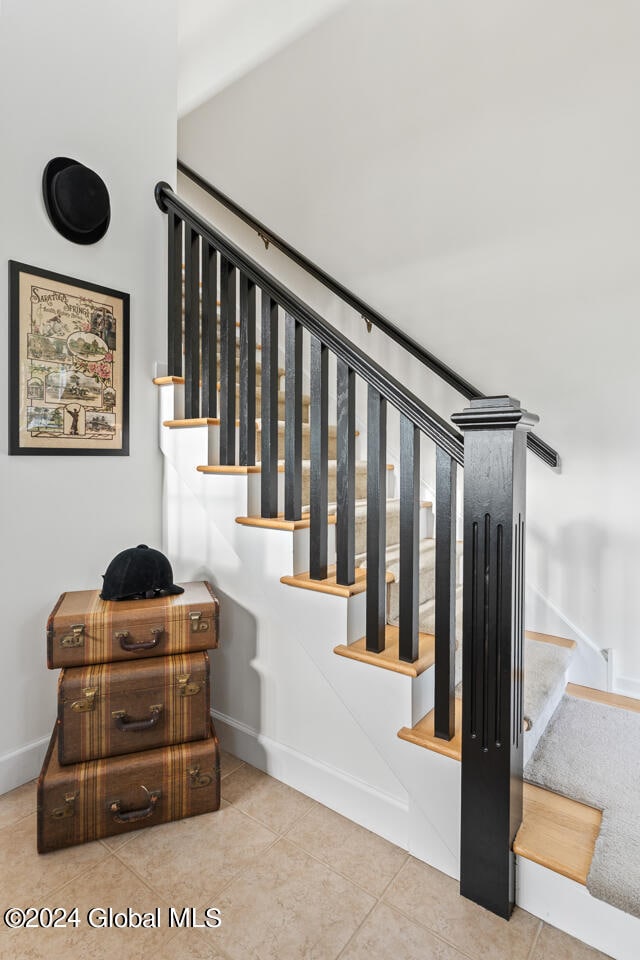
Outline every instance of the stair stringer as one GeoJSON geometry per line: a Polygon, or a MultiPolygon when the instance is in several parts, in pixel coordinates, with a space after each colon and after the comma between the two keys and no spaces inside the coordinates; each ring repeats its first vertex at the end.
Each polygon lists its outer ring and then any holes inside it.
{"type": "MultiPolygon", "coordinates": [[[[413,699],[419,696],[423,703],[430,695],[425,689],[433,688],[433,668],[416,678],[338,656],[333,653],[334,643],[323,628],[323,608],[328,600],[337,600],[348,606],[363,596],[347,600],[290,588],[291,596],[287,602],[287,611],[294,621],[304,622],[305,612],[311,628],[299,633],[299,641],[315,664],[407,791],[409,799],[409,839],[407,848],[413,855],[455,878],[459,879],[460,763],[432,752],[420,750],[396,737],[402,725],[411,725],[413,699]],[[309,594],[319,599],[317,617],[308,617],[309,594]]],[[[355,631],[350,625],[349,633],[362,636],[363,628],[355,631]]],[[[336,638],[337,643],[346,641],[336,638]]]]}
{"type": "Polygon", "coordinates": [[[213,687],[215,715],[228,744],[254,741],[250,762],[274,772],[285,781],[456,877],[458,818],[451,815],[459,801],[459,781],[446,770],[456,766],[437,756],[419,759],[396,736],[397,728],[412,720],[412,685],[419,686],[420,710],[429,699],[423,688],[431,681],[426,676],[416,680],[386,671],[362,668],[333,654],[334,645],[355,639],[363,633],[364,597],[342,598],[291,589],[279,583],[279,575],[294,573],[304,554],[299,545],[308,541],[308,531],[259,530],[235,524],[235,516],[246,515],[259,476],[206,476],[194,469],[198,462],[206,461],[207,427],[161,430],[161,444],[165,457],[165,549],[173,561],[176,579],[210,578],[221,599],[221,649],[216,652],[213,687]],[[436,819],[446,810],[448,822],[442,830],[425,799],[443,778],[455,781],[436,819]],[[355,803],[356,791],[326,789],[330,767],[337,778],[360,785],[363,802],[355,803]],[[371,694],[371,674],[386,674],[377,679],[385,705],[395,704],[380,725],[379,697],[371,694]],[[290,771],[303,755],[316,770],[323,769],[326,776],[313,778],[290,771]],[[312,731],[298,720],[307,713],[313,718],[312,731]],[[323,730],[320,744],[317,735],[329,718],[333,734],[323,730]],[[444,773],[429,768],[443,765],[444,773]]]}
{"type": "MultiPolygon", "coordinates": [[[[404,848],[408,847],[409,798],[404,788],[299,643],[297,633],[282,628],[289,590],[279,582],[279,574],[292,572],[294,552],[292,535],[279,531],[258,531],[235,524],[235,516],[247,514],[249,479],[245,476],[207,476],[188,471],[189,483],[185,482],[178,449],[183,443],[178,439],[165,444],[165,490],[171,507],[166,511],[165,548],[172,561],[176,580],[208,578],[221,601],[220,646],[213,659],[213,707],[222,743],[267,772],[277,773],[277,777],[404,848]],[[255,540],[255,533],[268,534],[255,540]]],[[[325,616],[326,633],[343,639],[348,632],[347,609],[340,597],[325,616]]]]}

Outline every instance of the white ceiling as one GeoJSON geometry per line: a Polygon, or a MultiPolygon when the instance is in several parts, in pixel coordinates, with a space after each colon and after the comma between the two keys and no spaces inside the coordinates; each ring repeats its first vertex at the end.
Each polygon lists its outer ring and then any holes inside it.
{"type": "Polygon", "coordinates": [[[347,0],[178,0],[178,114],[182,117],[303,34],[344,4],[347,0]]]}

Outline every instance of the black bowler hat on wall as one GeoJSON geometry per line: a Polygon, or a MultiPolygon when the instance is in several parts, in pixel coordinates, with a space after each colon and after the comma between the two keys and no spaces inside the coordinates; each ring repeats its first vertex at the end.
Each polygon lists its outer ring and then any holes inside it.
{"type": "Polygon", "coordinates": [[[110,202],[108,190],[102,178],[92,170],[75,160],[64,157],[57,157],[48,162],[43,173],[43,194],[46,211],[53,225],[60,234],[70,241],[81,244],[92,244],[101,239],[106,233],[110,220],[110,202]]]}

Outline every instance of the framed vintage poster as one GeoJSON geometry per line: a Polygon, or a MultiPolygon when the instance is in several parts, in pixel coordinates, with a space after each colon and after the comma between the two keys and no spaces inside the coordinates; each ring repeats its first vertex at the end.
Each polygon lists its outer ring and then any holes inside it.
{"type": "Polygon", "coordinates": [[[124,293],[10,260],[9,265],[9,362],[9,453],[14,454],[79,455],[128,455],[129,347],[129,295],[124,293]]]}

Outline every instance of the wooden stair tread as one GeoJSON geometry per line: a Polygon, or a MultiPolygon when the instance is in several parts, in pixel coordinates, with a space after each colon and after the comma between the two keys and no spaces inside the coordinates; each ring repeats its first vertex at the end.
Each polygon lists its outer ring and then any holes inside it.
{"type": "MultiPolygon", "coordinates": [[[[602,811],[529,783],[524,782],[524,819],[514,843],[514,852],[545,867],[584,885],[588,875],[602,819],[602,811]]],[[[434,732],[434,710],[430,712],[411,728],[404,727],[397,733],[400,738],[460,762],[461,756],[462,700],[455,698],[455,737],[450,741],[436,738],[434,732]]]]}
{"type": "MultiPolygon", "coordinates": [[[[435,736],[434,727],[434,714],[433,710],[420,719],[412,728],[404,727],[397,733],[398,737],[422,747],[460,761],[461,757],[462,700],[459,696],[455,698],[455,734],[451,741],[443,740],[435,736]]],[[[575,647],[576,642],[553,636],[529,631],[525,631],[525,636],[529,639],[571,648],[575,647]]],[[[575,685],[569,684],[566,692],[570,692],[568,688],[575,685]]],[[[598,695],[601,691],[592,691],[598,695]]],[[[585,691],[590,688],[580,688],[585,691]]],[[[640,701],[637,707],[640,711],[640,701]]]]}
{"type": "Polygon", "coordinates": [[[161,377],[157,377],[153,379],[153,383],[160,386],[173,384],[180,385],[184,384],[184,378],[175,376],[165,376],[161,377]]]}
{"type": "MultiPolygon", "coordinates": [[[[220,418],[202,417],[198,418],[170,420],[163,421],[163,426],[170,428],[175,428],[201,426],[220,426],[220,418]]],[[[155,382],[159,385],[165,385],[164,380],[168,383],[173,383],[177,378],[170,377],[168,378],[158,378],[155,382]],[[158,382],[162,379],[163,383],[158,382]]],[[[278,420],[278,434],[284,434],[285,428],[285,420],[278,420]]],[[[337,436],[337,425],[329,425],[329,434],[330,438],[337,436]]],[[[303,434],[310,431],[310,424],[306,421],[302,423],[302,430],[303,434]]],[[[261,431],[261,418],[256,418],[255,422],[257,431],[261,431]]],[[[421,506],[432,506],[431,502],[421,502],[421,506]]],[[[236,418],[236,427],[240,427],[240,420],[236,418]]],[[[355,431],[355,436],[359,436],[359,431],[355,431]]]]}
{"type": "Polygon", "coordinates": [[[524,805],[523,822],[516,837],[513,848],[515,853],[585,886],[602,820],[602,811],[525,782],[524,787],[524,805]]]}
{"type": "MultiPolygon", "coordinates": [[[[307,529],[310,525],[310,517],[308,513],[303,513],[300,519],[295,521],[285,520],[284,515],[280,514],[274,518],[266,518],[250,516],[244,516],[236,517],[236,523],[241,525],[265,529],[271,529],[287,531],[292,531],[300,529],[307,529]]],[[[336,513],[328,515],[328,524],[336,524],[336,513]]]]}
{"type": "Polygon", "coordinates": [[[563,647],[570,649],[574,649],[577,645],[575,641],[565,638],[527,630],[525,633],[525,638],[541,642],[548,643],[563,647]]]}
{"type": "Polygon", "coordinates": [[[441,754],[455,760],[460,761],[461,757],[462,704],[462,699],[455,697],[455,736],[449,741],[437,738],[434,731],[434,709],[418,721],[412,728],[404,727],[399,730],[397,736],[402,739],[441,754]]]}
{"type": "Polygon", "coordinates": [[[597,689],[571,683],[566,686],[566,693],[571,696],[605,705],[640,713],[640,700],[632,697],[611,693],[597,689]]]}
{"type": "MultiPolygon", "coordinates": [[[[260,465],[254,466],[225,465],[199,465],[195,468],[200,472],[205,474],[224,475],[248,475],[262,472],[260,465]]],[[[284,473],[284,465],[278,465],[278,473],[284,473]]]]}
{"type": "Polygon", "coordinates": [[[364,637],[351,644],[342,644],[334,648],[334,654],[402,674],[406,676],[416,677],[432,666],[435,660],[435,639],[432,635],[419,633],[419,657],[415,662],[409,663],[399,660],[398,654],[399,648],[398,641],[399,627],[386,623],[385,630],[385,650],[380,653],[373,653],[366,650],[366,638],[364,637]]]}
{"type": "Polygon", "coordinates": [[[192,419],[172,420],[163,421],[163,426],[173,429],[176,428],[185,428],[203,426],[220,425],[220,418],[190,418],[192,419]]]}
{"type": "MultiPolygon", "coordinates": [[[[529,783],[524,782],[524,818],[514,844],[515,853],[584,885],[588,875],[602,819],[602,811],[529,783]]],[[[426,715],[412,728],[401,728],[397,737],[458,761],[461,757],[462,700],[455,698],[455,735],[451,742],[436,738],[434,732],[434,710],[426,715]]]]}
{"type": "MultiPolygon", "coordinates": [[[[341,597],[348,598],[366,591],[366,570],[356,567],[355,574],[356,578],[354,583],[350,585],[341,585],[336,582],[336,565],[330,565],[327,570],[328,574],[327,578],[320,580],[311,579],[308,571],[294,576],[284,576],[280,578],[280,582],[287,585],[341,597]]],[[[387,574],[387,582],[393,582],[393,574],[387,574]]]]}

